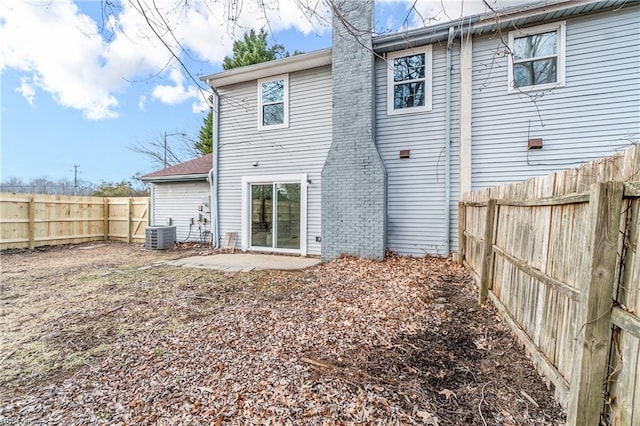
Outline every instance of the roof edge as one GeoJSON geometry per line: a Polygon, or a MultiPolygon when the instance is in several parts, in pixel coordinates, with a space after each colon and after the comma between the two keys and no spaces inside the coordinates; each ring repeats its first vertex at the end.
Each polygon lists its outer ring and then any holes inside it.
{"type": "Polygon", "coordinates": [[[146,177],[142,177],[140,180],[144,182],[152,183],[173,182],[198,181],[207,181],[208,177],[208,174],[189,174],[187,175],[174,175],[166,176],[146,177]]]}
{"type": "MultiPolygon", "coordinates": [[[[556,11],[569,10],[578,11],[581,6],[600,3],[602,6],[596,9],[598,11],[605,10],[610,2],[599,0],[566,0],[560,1],[544,0],[522,5],[499,9],[495,12],[488,12],[460,18],[455,20],[399,33],[380,36],[373,39],[373,46],[376,53],[382,53],[430,44],[447,40],[449,28],[453,27],[457,30],[463,29],[466,34],[478,34],[492,28],[506,28],[515,20],[528,17],[533,17],[550,13],[556,11]]],[[[635,0],[630,1],[620,0],[615,6],[608,7],[618,7],[624,4],[635,4],[635,0]]]]}
{"type": "Polygon", "coordinates": [[[222,87],[238,83],[255,80],[266,77],[314,68],[331,64],[331,48],[329,48],[301,54],[279,59],[238,68],[232,69],[199,78],[211,87],[222,87]]]}

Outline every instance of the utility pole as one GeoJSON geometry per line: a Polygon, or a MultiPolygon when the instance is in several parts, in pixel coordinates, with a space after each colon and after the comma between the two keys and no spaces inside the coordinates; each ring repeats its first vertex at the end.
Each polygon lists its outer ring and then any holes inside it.
{"type": "MultiPolygon", "coordinates": [[[[178,132],[167,134],[166,130],[164,132],[163,140],[164,144],[164,168],[167,168],[168,164],[167,161],[167,152],[168,148],[167,143],[167,137],[170,136],[174,136],[178,135],[184,137],[188,136],[186,134],[182,132],[178,132]]],[[[176,156],[172,154],[173,160],[176,160],[176,156]]]]}
{"type": "Polygon", "coordinates": [[[164,135],[164,168],[167,168],[167,134],[165,130],[164,135]]]}
{"type": "Polygon", "coordinates": [[[74,189],[73,193],[75,197],[77,195],[78,183],[78,169],[80,166],[76,164],[74,166],[74,189]]]}

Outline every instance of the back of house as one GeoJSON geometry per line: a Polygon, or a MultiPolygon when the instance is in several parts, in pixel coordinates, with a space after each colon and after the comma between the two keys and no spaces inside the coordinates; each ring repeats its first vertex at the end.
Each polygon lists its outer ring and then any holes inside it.
{"type": "Polygon", "coordinates": [[[212,212],[214,238],[222,239],[227,232],[237,232],[239,249],[321,256],[327,260],[343,253],[381,259],[387,250],[410,255],[436,254],[446,256],[457,250],[457,201],[463,192],[542,175],[622,150],[638,140],[640,129],[640,2],[635,0],[539,2],[390,35],[372,37],[370,32],[341,32],[341,22],[355,22],[354,28],[373,28],[373,0],[359,2],[337,1],[341,19],[335,22],[333,48],[218,73],[203,78],[216,92],[212,212]]]}

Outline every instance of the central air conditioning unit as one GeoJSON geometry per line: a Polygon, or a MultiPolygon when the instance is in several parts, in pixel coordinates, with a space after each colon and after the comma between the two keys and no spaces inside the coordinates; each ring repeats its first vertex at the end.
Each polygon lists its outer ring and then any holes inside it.
{"type": "Polygon", "coordinates": [[[170,248],[176,240],[176,226],[152,226],[145,229],[145,249],[161,250],[170,248]]]}

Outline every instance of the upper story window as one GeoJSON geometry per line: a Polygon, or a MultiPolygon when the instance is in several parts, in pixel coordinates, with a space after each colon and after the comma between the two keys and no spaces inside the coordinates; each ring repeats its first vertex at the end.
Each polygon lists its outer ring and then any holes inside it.
{"type": "Polygon", "coordinates": [[[258,123],[258,128],[262,130],[284,128],[288,127],[288,75],[282,75],[264,79],[258,80],[258,100],[259,104],[258,123]]]}
{"type": "Polygon", "coordinates": [[[387,111],[389,115],[431,110],[432,104],[431,96],[432,90],[432,59],[431,55],[432,49],[430,45],[418,49],[414,49],[391,53],[387,55],[387,111]]]}
{"type": "Polygon", "coordinates": [[[565,22],[560,22],[509,32],[510,61],[509,68],[509,92],[548,89],[564,85],[565,69],[565,22]]]}

